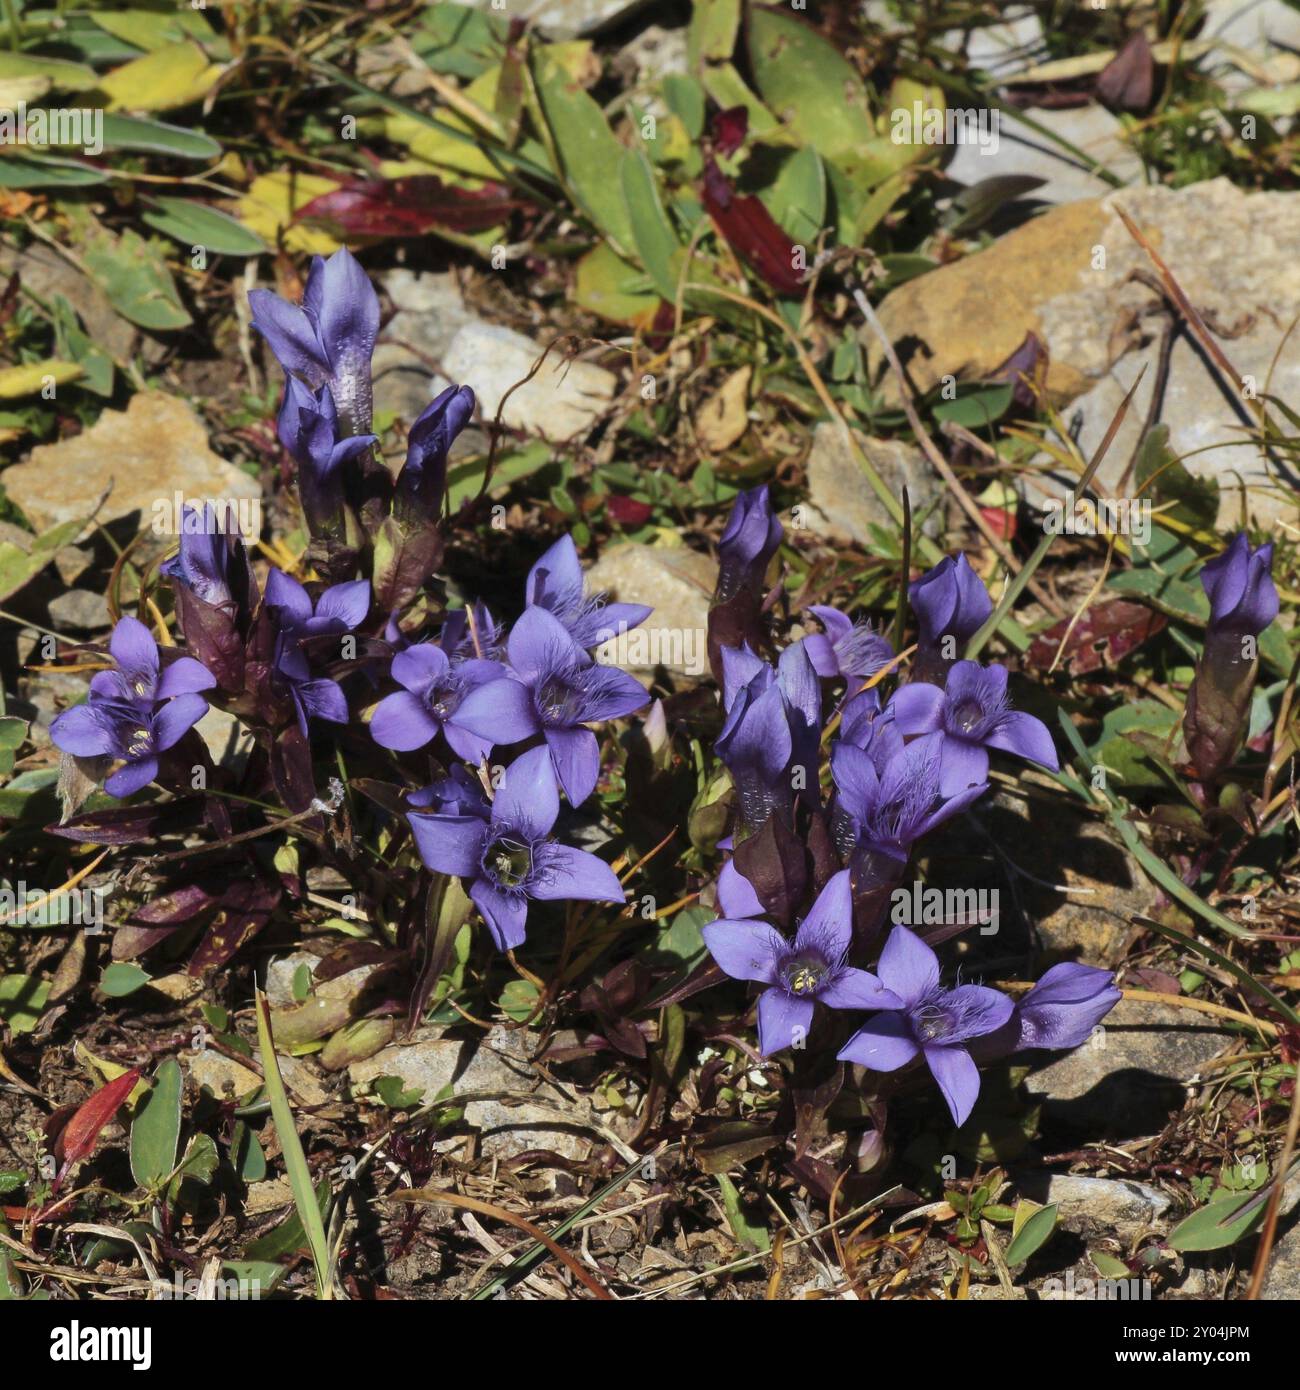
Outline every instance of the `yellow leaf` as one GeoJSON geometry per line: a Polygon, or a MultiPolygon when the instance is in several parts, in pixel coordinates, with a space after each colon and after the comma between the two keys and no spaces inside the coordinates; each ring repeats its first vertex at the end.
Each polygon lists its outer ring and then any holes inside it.
{"type": "Polygon", "coordinates": [[[338,250],[341,244],[326,232],[292,223],[293,214],[312,200],[339,187],[337,182],[326,178],[283,170],[256,178],[238,205],[238,217],[242,224],[274,246],[283,231],[283,244],[288,250],[301,253],[326,255],[338,250]]]}
{"type": "Polygon", "coordinates": [[[49,78],[38,74],[0,76],[0,108],[9,111],[16,111],[20,104],[30,105],[40,99],[52,87],[49,78]]]}
{"type": "MultiPolygon", "coordinates": [[[[81,1043],[77,1042],[74,1046],[74,1056],[81,1063],[96,1085],[112,1082],[127,1072],[129,1068],[93,1054],[81,1043]]],[[[152,1080],[142,1078],[132,1090],[125,1103],[128,1112],[133,1113],[136,1105],[152,1087],[152,1080]]]]}
{"type": "Polygon", "coordinates": [[[196,43],[185,42],[171,44],[129,62],[107,75],[102,82],[102,90],[110,99],[109,109],[155,112],[184,106],[200,100],[216,82],[221,72],[220,66],[209,62],[205,53],[196,43]]]}
{"type": "Polygon", "coordinates": [[[57,386],[74,380],[82,375],[82,367],[77,364],[50,359],[42,362],[7,368],[0,370],[0,398],[11,399],[37,393],[49,383],[57,386]]]}

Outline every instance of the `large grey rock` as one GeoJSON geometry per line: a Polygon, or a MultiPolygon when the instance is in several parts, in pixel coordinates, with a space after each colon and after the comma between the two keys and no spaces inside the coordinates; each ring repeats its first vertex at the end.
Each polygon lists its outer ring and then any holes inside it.
{"type": "Polygon", "coordinates": [[[388,1046],[374,1056],[348,1067],[353,1090],[365,1091],[377,1077],[398,1076],[406,1089],[419,1088],[426,1103],[452,1087],[453,1095],[481,1094],[492,1098],[469,1101],[465,1109],[465,1122],[479,1133],[481,1154],[507,1156],[535,1149],[547,1149],[577,1160],[587,1155],[592,1133],[578,1125],[565,1125],[566,1113],[581,1121],[591,1114],[588,1103],[550,1084],[527,1059],[538,1043],[538,1035],[523,1029],[499,1029],[487,1036],[464,1041],[445,1037],[437,1029],[419,1030],[413,1043],[388,1046]]]}
{"type": "Polygon", "coordinates": [[[689,549],[626,543],[606,551],[587,574],[588,592],[606,592],[612,600],[650,605],[655,610],[644,625],[598,649],[596,659],[631,671],[648,672],[660,667],[680,675],[701,676],[707,671],[707,624],[709,604],[717,582],[718,567],[715,559],[689,549]]]}
{"type": "Polygon", "coordinates": [[[465,306],[454,274],[417,273],[400,267],[381,276],[381,285],[398,312],[384,325],[373,356],[374,405],[377,415],[390,412],[411,424],[432,400],[443,373],[442,360],[457,331],[475,317],[465,306]]]}
{"type": "MultiPolygon", "coordinates": [[[[854,451],[848,446],[838,425],[822,422],[815,429],[807,465],[808,503],[795,509],[795,521],[821,535],[867,547],[874,547],[873,526],[888,531],[898,528],[869,481],[854,451]]],[[[930,506],[942,486],[921,451],[901,442],[870,438],[857,434],[858,443],[892,494],[901,499],[903,487],[908,487],[914,516],[930,506]]],[[[926,530],[935,530],[933,517],[926,530]]]]}
{"type": "Polygon", "coordinates": [[[1170,1116],[1181,1109],[1189,1089],[1203,1066],[1238,1041],[1237,1035],[1224,1030],[1205,1015],[1168,1005],[1126,999],[1119,1002],[1085,1044],[1030,1073],[1025,1084],[1031,1094],[1043,1101],[1044,1122],[1088,1132],[1091,1138],[1133,1136],[1158,1132],[1170,1116]]]}
{"type": "Polygon", "coordinates": [[[1045,1189],[1031,1178],[1020,1184],[1021,1191],[1033,1200],[1059,1204],[1058,1221],[1064,1229],[1088,1236],[1116,1236],[1127,1239],[1167,1219],[1172,1207],[1171,1199],[1153,1187],[1127,1179],[1097,1178],[1072,1174],[1051,1175],[1045,1189]]]}
{"type": "Polygon", "coordinates": [[[94,426],[77,436],[34,448],[28,461],[8,467],[2,475],[6,491],[37,531],[90,515],[104,492],[110,492],[98,516],[101,524],[138,513],[141,526],[150,526],[156,517],[170,518],[176,492],[187,501],[210,500],[245,504],[260,503],[261,491],[258,482],[211,451],[202,421],[185,401],[153,390],[132,396],[126,411],[105,410],[94,426]]]}
{"type": "Polygon", "coordinates": [[[1104,198],[1113,186],[1093,172],[1093,160],[1127,183],[1140,176],[1141,163],[1124,137],[1123,127],[1118,118],[1101,106],[1095,104],[1075,108],[1034,110],[1028,113],[1036,124],[1069,142],[1087,158],[1081,159],[1047,137],[1007,114],[1000,115],[996,145],[991,143],[987,154],[974,142],[959,143],[945,171],[949,177],[969,185],[993,177],[1025,175],[1045,180],[1042,185],[1023,196],[1055,204],[1086,198],[1104,198]]]}
{"type": "Polygon", "coordinates": [[[503,421],[508,427],[539,435],[550,442],[562,442],[586,435],[607,411],[618,383],[614,374],[592,363],[566,360],[561,352],[553,350],[533,376],[525,382],[545,349],[511,328],[474,320],[459,328],[443,355],[446,378],[470,385],[478,398],[483,419],[493,420],[504,398],[503,421]]]}
{"type": "MultiPolygon", "coordinates": [[[[1243,376],[1252,375],[1257,392],[1268,390],[1269,364],[1279,355],[1271,383],[1284,394],[1296,379],[1300,342],[1284,339],[1300,308],[1300,195],[1289,192],[1251,193],[1220,178],[1176,190],[1160,186],[1125,188],[1098,202],[1084,200],[1053,209],[978,253],[900,286],[881,304],[880,319],[899,348],[917,385],[928,389],[948,374],[964,380],[989,376],[1032,331],[1046,344],[1050,355],[1049,392],[1061,404],[1081,397],[1067,416],[1081,419],[1081,448],[1085,457],[1107,428],[1119,399],[1141,365],[1140,341],[1159,336],[1161,300],[1131,274],[1153,270],[1148,255],[1128,232],[1115,210],[1122,207],[1168,265],[1190,301],[1205,317],[1241,336],[1222,338],[1221,347],[1243,376]]],[[[1178,449],[1202,449],[1185,460],[1189,470],[1225,478],[1223,518],[1236,515],[1239,503],[1228,470],[1243,474],[1250,508],[1263,524],[1294,517],[1293,490],[1244,439],[1241,405],[1190,349],[1176,349],[1166,410],[1178,449]]],[[[1108,451],[1097,486],[1104,496],[1128,463],[1155,372],[1149,371],[1126,428],[1108,451]]],[[[1057,472],[1045,454],[1023,477],[1027,500],[1039,504],[1065,495],[1073,479],[1057,472]]],[[[873,363],[879,361],[878,348],[868,342],[873,363]]]]}
{"type": "Polygon", "coordinates": [[[110,627],[110,616],[106,598],[103,594],[90,590],[73,588],[49,600],[48,609],[52,624],[58,631],[71,630],[90,633],[98,632],[110,627]]]}
{"type": "Polygon", "coordinates": [[[1291,1224],[1275,1243],[1268,1270],[1261,1292],[1261,1298],[1270,1301],[1291,1301],[1300,1300],[1300,1220],[1291,1224]]]}

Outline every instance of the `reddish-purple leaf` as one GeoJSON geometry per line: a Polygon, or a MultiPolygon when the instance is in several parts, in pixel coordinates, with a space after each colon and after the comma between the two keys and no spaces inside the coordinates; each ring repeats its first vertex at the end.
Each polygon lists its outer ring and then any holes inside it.
{"type": "Polygon", "coordinates": [[[650,504],[623,495],[613,495],[607,499],[606,508],[611,519],[620,526],[633,527],[644,525],[654,513],[650,504]]]}
{"type": "Polygon", "coordinates": [[[1099,100],[1112,111],[1143,112],[1150,108],[1154,87],[1155,65],[1150,45],[1144,32],[1140,29],[1133,34],[1099,76],[1096,85],[1096,93],[1099,100]]]}
{"type": "Polygon", "coordinates": [[[282,888],[278,880],[268,877],[244,877],[232,883],[219,900],[217,914],[205,933],[187,967],[187,973],[196,976],[226,963],[236,951],[264,927],[282,897],[282,888]]]}
{"type": "Polygon", "coordinates": [[[75,817],[62,824],[53,824],[46,827],[46,833],[82,843],[106,845],[130,844],[150,839],[164,833],[193,829],[201,822],[203,813],[203,798],[192,797],[179,799],[164,803],[149,803],[102,810],[75,817]]]}
{"type": "Polygon", "coordinates": [[[736,106],[720,112],[715,116],[713,123],[714,144],[719,154],[725,157],[735,153],[742,145],[746,137],[748,129],[748,110],[743,106],[736,106]]]}
{"type": "Polygon", "coordinates": [[[705,207],[721,234],[739,257],[780,294],[798,298],[803,288],[801,275],[793,266],[793,245],[788,234],[781,229],[758,197],[738,194],[711,157],[706,160],[702,192],[705,207]]]}
{"type": "MultiPolygon", "coordinates": [[[[1076,624],[1067,641],[1062,657],[1071,675],[1082,675],[1116,664],[1124,657],[1161,631],[1168,623],[1164,616],[1139,604],[1127,600],[1117,599],[1090,608],[1076,624]]],[[[1028,651],[1027,660],[1030,665],[1045,669],[1050,667],[1072,619],[1062,620],[1037,637],[1028,651]]]]}
{"type": "Polygon", "coordinates": [[[503,185],[489,184],[475,190],[449,185],[435,175],[415,175],[391,180],[364,180],[319,196],[298,210],[295,220],[321,226],[340,238],[376,238],[420,236],[435,228],[473,234],[499,225],[524,203],[503,185]]]}

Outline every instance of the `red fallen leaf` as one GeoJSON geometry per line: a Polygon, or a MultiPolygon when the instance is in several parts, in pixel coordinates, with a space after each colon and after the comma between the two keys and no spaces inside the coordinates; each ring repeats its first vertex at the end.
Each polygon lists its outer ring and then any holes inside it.
{"type": "Polygon", "coordinates": [[[633,498],[621,495],[612,495],[607,499],[606,509],[611,519],[621,526],[636,527],[645,524],[654,513],[651,505],[633,498]]]}
{"type": "MultiPolygon", "coordinates": [[[[1165,616],[1130,600],[1116,599],[1092,607],[1076,625],[1067,642],[1062,658],[1071,674],[1082,675],[1119,662],[1122,658],[1160,632],[1168,624],[1165,616]]],[[[1027,654],[1028,664],[1045,669],[1050,667],[1070,622],[1067,617],[1035,638],[1027,654]]]]}
{"type": "Polygon", "coordinates": [[[982,506],[978,509],[990,529],[1001,541],[1013,541],[1017,532],[1017,512],[1002,507],[982,506]]]}
{"type": "Polygon", "coordinates": [[[738,256],[780,294],[798,298],[803,288],[801,275],[792,265],[792,245],[789,235],[781,229],[758,197],[738,194],[710,156],[706,160],[702,191],[704,205],[722,235],[738,256]]]}
{"type": "Polygon", "coordinates": [[[351,238],[411,237],[421,235],[436,227],[470,234],[497,226],[525,203],[500,184],[488,184],[476,190],[453,186],[432,175],[415,175],[391,180],[363,180],[319,196],[299,209],[294,220],[322,226],[337,236],[351,238]]]}
{"type": "Polygon", "coordinates": [[[1098,77],[1096,91],[1098,99],[1112,111],[1142,112],[1148,109],[1152,100],[1154,85],[1155,65],[1150,45],[1144,32],[1139,29],[1128,40],[1098,77]]]}
{"type": "Polygon", "coordinates": [[[90,1095],[63,1124],[53,1142],[53,1153],[61,1166],[52,1186],[53,1192],[58,1190],[72,1165],[86,1157],[93,1151],[101,1132],[125,1101],[141,1078],[140,1068],[133,1068],[90,1095]]]}

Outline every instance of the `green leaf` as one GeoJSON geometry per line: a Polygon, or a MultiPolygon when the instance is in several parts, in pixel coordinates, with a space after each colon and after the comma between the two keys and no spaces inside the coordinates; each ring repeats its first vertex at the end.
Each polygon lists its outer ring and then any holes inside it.
{"type": "Polygon", "coordinates": [[[1055,1229],[1058,1215],[1058,1204],[1052,1203],[1038,1209],[1022,1223],[1005,1250],[1005,1260],[1008,1265],[1024,1263],[1045,1244],[1055,1229]]]}
{"type": "Polygon", "coordinates": [[[1161,513],[1191,528],[1214,532],[1219,510],[1219,486],[1215,477],[1194,478],[1170,448],[1168,424],[1158,424],[1143,437],[1136,456],[1134,495],[1151,501],[1153,506],[1175,505],[1161,513]]]}
{"type": "Polygon", "coordinates": [[[706,106],[706,94],[700,83],[693,78],[677,74],[668,74],[663,79],[663,96],[671,111],[679,118],[691,141],[699,141],[704,129],[706,106]]]}
{"type": "Polygon", "coordinates": [[[15,716],[0,716],[0,775],[7,775],[13,769],[17,752],[27,736],[28,722],[15,716]]]}
{"type": "Polygon", "coordinates": [[[200,246],[213,253],[245,257],[261,254],[270,249],[262,238],[225,212],[193,200],[167,197],[155,197],[147,200],[141,219],[150,227],[172,237],[186,247],[200,246]]]}
{"type": "Polygon", "coordinates": [[[651,289],[648,279],[604,242],[600,242],[577,262],[574,292],[575,302],[582,308],[610,322],[635,326],[649,324],[661,301],[659,294],[651,289]]]}
{"type": "Polygon", "coordinates": [[[157,244],[145,240],[129,228],[116,237],[101,227],[81,250],[85,268],[122,316],[141,327],[158,332],[187,327],[193,320],[182,305],[173,280],[157,244]]]}
{"type": "Polygon", "coordinates": [[[18,974],[0,975],[0,1022],[6,1025],[16,1034],[30,1032],[35,1029],[50,993],[51,983],[38,977],[18,974]]]}
{"type": "Polygon", "coordinates": [[[787,155],[782,161],[775,182],[760,196],[776,222],[798,243],[808,248],[813,248],[825,222],[827,202],[827,182],[825,168],[816,150],[809,145],[787,155]]]}
{"type": "Polygon", "coordinates": [[[826,159],[855,155],[878,139],[867,90],[853,65],[811,26],[779,10],[753,6],[749,9],[747,41],[750,61],[758,91],[769,108],[804,143],[811,144],[826,159]]]}
{"type": "Polygon", "coordinates": [[[222,149],[219,143],[201,131],[153,119],[110,113],[105,115],[103,135],[105,150],[134,151],[199,161],[221,159],[222,149]]]}
{"type": "Polygon", "coordinates": [[[663,208],[652,167],[642,150],[627,150],[622,157],[621,180],[637,254],[663,300],[670,305],[676,302],[679,276],[676,267],[681,247],[663,208]]]}
{"type": "Polygon", "coordinates": [[[107,182],[109,176],[99,169],[76,160],[8,155],[0,158],[0,189],[69,188],[96,185],[107,182]]]}
{"type": "Polygon", "coordinates": [[[1211,1202],[1181,1221],[1168,1236],[1168,1245],[1180,1252],[1210,1251],[1226,1248],[1248,1234],[1262,1217],[1267,1205],[1254,1194],[1228,1196],[1211,1202]]]}
{"type": "Polygon", "coordinates": [[[621,254],[626,256],[633,247],[634,237],[620,178],[624,149],[612,132],[598,103],[543,49],[533,55],[531,70],[537,101],[554,150],[557,170],[578,207],[621,254]]]}
{"type": "Polygon", "coordinates": [[[52,90],[63,92],[78,92],[94,90],[98,85],[98,76],[91,66],[62,59],[40,57],[24,53],[0,52],[0,82],[27,77],[43,77],[49,80],[52,90]]]}
{"type": "Polygon", "coordinates": [[[370,1084],[370,1089],[386,1107],[397,1110],[410,1110],[419,1105],[425,1092],[421,1087],[407,1088],[400,1077],[389,1075],[374,1077],[370,1084]]]}
{"type": "Polygon", "coordinates": [[[271,1034],[270,1008],[265,997],[259,990],[255,998],[259,1048],[264,1074],[265,1086],[297,1211],[310,1247],[316,1276],[318,1298],[325,1299],[333,1298],[333,1274],[324,1221],[303,1148],[295,1127],[291,1108],[280,1072],[271,1034]]]}
{"type": "Polygon", "coordinates": [[[973,432],[982,430],[1002,416],[1009,407],[1013,398],[1013,387],[1009,384],[997,384],[964,392],[951,400],[939,400],[932,408],[933,415],[940,421],[956,423],[973,432]]]}
{"type": "Polygon", "coordinates": [[[741,6],[739,0],[694,0],[687,35],[687,49],[690,66],[694,69],[704,62],[726,61],[732,56],[739,26],[741,6]]]}
{"type": "Polygon", "coordinates": [[[132,963],[117,962],[109,965],[103,971],[99,987],[104,994],[112,998],[124,998],[135,992],[150,982],[151,977],[144,969],[132,963]]]}
{"type": "Polygon", "coordinates": [[[215,1141],[207,1134],[197,1134],[190,1141],[182,1161],[176,1171],[169,1188],[169,1196],[173,1202],[181,1198],[184,1185],[188,1180],[206,1186],[210,1184],[219,1167],[220,1161],[215,1141]]]}
{"type": "Polygon", "coordinates": [[[538,993],[535,985],[530,981],[522,979],[512,979],[506,984],[498,1001],[498,1007],[510,1017],[519,1022],[529,1019],[535,1014],[538,1002],[538,993]]]}
{"type": "Polygon", "coordinates": [[[716,1177],[722,1196],[724,1210],[733,1234],[739,1243],[745,1248],[756,1253],[767,1253],[770,1248],[770,1237],[767,1228],[751,1221],[743,1208],[738,1190],[725,1174],[719,1172],[716,1177]]]}
{"type": "Polygon", "coordinates": [[[138,1185],[152,1192],[158,1190],[169,1177],[176,1165],[182,1118],[183,1076],[179,1062],[170,1057],[161,1063],[155,1075],[153,1086],[137,1107],[130,1133],[130,1159],[132,1173],[138,1185]]]}

